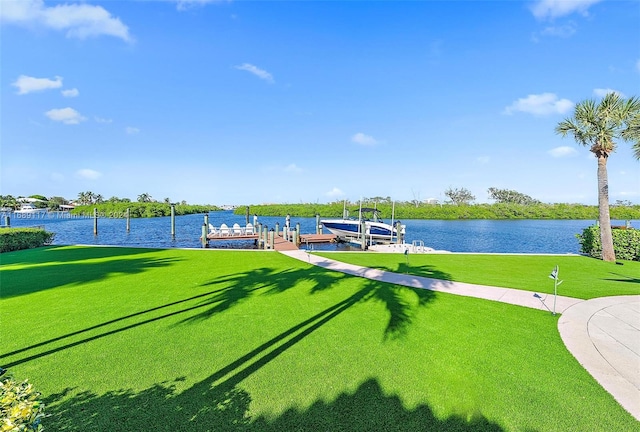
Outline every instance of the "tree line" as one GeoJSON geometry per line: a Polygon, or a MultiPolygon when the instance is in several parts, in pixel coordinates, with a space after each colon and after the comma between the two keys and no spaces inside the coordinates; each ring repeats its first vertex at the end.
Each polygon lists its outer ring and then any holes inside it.
{"type": "MultiPolygon", "coordinates": [[[[362,207],[376,207],[386,221],[390,221],[392,215],[396,219],[422,219],[445,220],[478,219],[535,219],[594,220],[598,219],[598,207],[593,205],[571,204],[546,204],[542,203],[528,204],[505,203],[462,205],[445,204],[441,205],[427,204],[421,203],[418,207],[411,201],[391,203],[368,202],[363,200],[362,207]]],[[[249,205],[249,213],[261,216],[273,216],[282,217],[288,214],[294,217],[314,217],[318,215],[325,218],[335,218],[342,217],[344,206],[349,212],[349,216],[357,218],[360,202],[345,202],[322,203],[249,205]]],[[[611,208],[613,218],[621,220],[635,220],[640,219],[640,205],[618,205],[611,208]]],[[[246,206],[236,208],[235,214],[246,214],[246,206]]]]}

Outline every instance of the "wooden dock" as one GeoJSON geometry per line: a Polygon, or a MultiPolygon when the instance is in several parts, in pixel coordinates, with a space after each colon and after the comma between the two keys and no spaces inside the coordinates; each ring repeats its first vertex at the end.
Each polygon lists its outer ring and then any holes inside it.
{"type": "MultiPolygon", "coordinates": [[[[337,242],[337,237],[333,234],[300,234],[300,245],[327,243],[333,243],[337,242]]],[[[253,240],[257,242],[259,239],[259,234],[239,234],[235,235],[231,234],[227,235],[217,234],[207,234],[207,241],[220,241],[243,240],[253,240]]],[[[291,250],[297,250],[298,246],[291,241],[287,240],[280,234],[274,237],[274,249],[278,251],[291,250]]]]}

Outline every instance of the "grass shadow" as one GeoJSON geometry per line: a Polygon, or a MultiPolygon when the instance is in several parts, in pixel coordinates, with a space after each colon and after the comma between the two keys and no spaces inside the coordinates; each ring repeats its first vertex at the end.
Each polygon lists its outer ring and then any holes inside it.
{"type": "MultiPolygon", "coordinates": [[[[113,248],[82,248],[71,251],[66,250],[60,257],[64,260],[57,260],[55,251],[46,250],[54,254],[36,257],[28,261],[32,266],[14,269],[5,267],[0,272],[0,298],[8,298],[32,293],[68,285],[77,285],[105,279],[114,274],[135,274],[152,269],[169,266],[179,261],[178,258],[141,257],[131,258],[126,256],[141,253],[136,251],[131,254],[129,249],[113,248]],[[67,256],[67,252],[72,252],[73,260],[67,256]]],[[[145,253],[153,252],[147,249],[145,253]]]]}
{"type": "Polygon", "coordinates": [[[636,283],[640,283],[640,278],[634,276],[630,276],[617,273],[611,272],[612,275],[619,276],[619,278],[607,278],[603,280],[605,280],[619,282],[636,283]]]}
{"type": "Polygon", "coordinates": [[[38,248],[9,252],[0,254],[0,263],[4,265],[23,264],[39,264],[44,262],[51,263],[61,263],[94,259],[107,258],[115,256],[125,256],[143,254],[160,251],[162,249],[140,248],[116,247],[76,246],[55,245],[38,248]]]}
{"type": "Polygon", "coordinates": [[[163,382],[138,392],[129,389],[112,391],[99,395],[86,391],[74,396],[68,396],[72,389],[45,398],[48,416],[43,423],[47,429],[70,432],[79,431],[113,431],[116,424],[119,430],[187,431],[199,432],[212,431],[258,432],[305,431],[368,431],[403,432],[428,431],[477,431],[498,432],[503,430],[498,424],[477,413],[466,415],[453,415],[443,419],[437,418],[430,407],[424,403],[412,408],[406,408],[398,395],[387,395],[377,379],[369,379],[361,383],[353,393],[342,392],[332,401],[318,400],[306,408],[290,408],[280,415],[272,416],[259,415],[254,418],[250,416],[251,394],[236,386],[211,386],[209,377],[179,394],[176,386],[185,378],[178,378],[172,382],[163,382]]]}

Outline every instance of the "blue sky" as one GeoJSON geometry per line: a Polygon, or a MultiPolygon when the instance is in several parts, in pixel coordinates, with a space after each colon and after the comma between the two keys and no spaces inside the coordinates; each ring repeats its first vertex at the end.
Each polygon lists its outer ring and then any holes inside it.
{"type": "MultiPolygon", "coordinates": [[[[443,199],[446,188],[468,188],[480,202],[488,202],[488,187],[514,189],[545,202],[597,203],[596,160],[588,150],[554,133],[555,124],[571,115],[574,104],[612,90],[627,96],[640,96],[640,3],[636,1],[562,0],[524,1],[174,1],[84,1],[0,0],[1,74],[1,194],[75,197],[83,191],[134,199],[146,192],[156,199],[205,204],[240,204],[322,202],[390,195],[394,200],[443,199]]],[[[611,199],[640,203],[640,164],[632,158],[631,145],[622,141],[608,162],[611,199]]]]}

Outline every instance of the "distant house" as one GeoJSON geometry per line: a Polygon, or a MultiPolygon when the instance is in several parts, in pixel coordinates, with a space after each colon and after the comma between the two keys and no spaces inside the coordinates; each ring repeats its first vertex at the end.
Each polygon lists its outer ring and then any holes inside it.
{"type": "Polygon", "coordinates": [[[439,204],[439,200],[435,198],[429,198],[429,199],[424,200],[425,204],[434,205],[439,204]]]}

